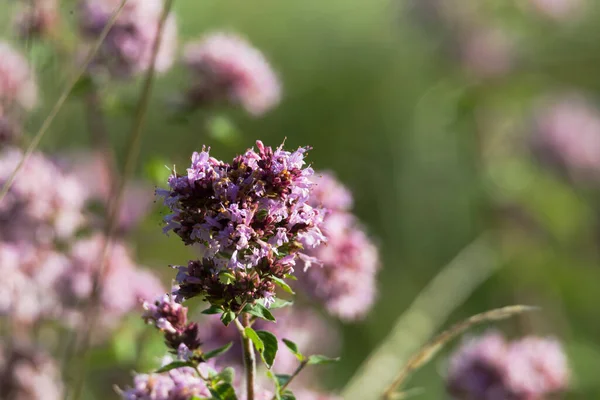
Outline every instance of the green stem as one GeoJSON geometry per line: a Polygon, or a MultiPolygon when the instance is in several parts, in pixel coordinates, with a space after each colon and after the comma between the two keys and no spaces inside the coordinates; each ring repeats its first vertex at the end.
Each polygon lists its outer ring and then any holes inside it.
{"type": "MultiPolygon", "coordinates": [[[[306,359],[304,360],[303,360],[290,377],[288,381],[283,385],[280,387],[279,392],[281,394],[284,392],[291,383],[302,371],[307,365],[308,364],[308,360],[306,359]]],[[[274,396],[272,400],[276,400],[276,396],[274,396]]]]}
{"type": "Polygon", "coordinates": [[[242,315],[242,324],[236,318],[235,322],[241,335],[243,348],[243,355],[246,377],[247,400],[254,400],[255,396],[255,391],[256,361],[254,349],[252,341],[245,333],[245,328],[250,326],[250,315],[244,312],[242,315]]]}

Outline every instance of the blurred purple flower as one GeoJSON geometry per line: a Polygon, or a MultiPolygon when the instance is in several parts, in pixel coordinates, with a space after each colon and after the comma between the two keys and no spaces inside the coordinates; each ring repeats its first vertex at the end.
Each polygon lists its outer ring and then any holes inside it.
{"type": "Polygon", "coordinates": [[[37,86],[33,72],[26,58],[15,49],[7,43],[0,41],[0,143],[4,144],[12,142],[19,135],[24,112],[32,110],[37,103],[38,97],[37,86]]]}
{"type": "Polygon", "coordinates": [[[263,114],[278,104],[281,96],[281,87],[277,77],[260,51],[255,48],[243,38],[231,33],[212,33],[195,42],[187,44],[184,51],[184,62],[192,73],[194,78],[188,98],[192,105],[202,105],[206,103],[225,99],[237,104],[241,104],[250,114],[257,116],[263,114]]]}
{"type": "Polygon", "coordinates": [[[515,61],[515,53],[514,44],[507,32],[501,29],[487,26],[483,27],[467,29],[460,35],[458,49],[460,58],[466,72],[477,78],[493,78],[505,75],[512,69],[515,61]]]}
{"type": "MultiPolygon", "coordinates": [[[[87,204],[100,203],[105,209],[112,194],[112,177],[106,163],[100,155],[93,153],[82,152],[66,156],[65,169],[72,172],[86,190],[86,200],[87,204]]],[[[117,224],[119,233],[126,234],[136,227],[149,213],[154,201],[153,189],[140,181],[132,181],[125,186],[121,208],[118,217],[117,224]]],[[[100,228],[106,223],[106,210],[103,210],[102,215],[90,223],[100,228]]]]}
{"type": "Polygon", "coordinates": [[[600,112],[598,108],[582,95],[574,94],[570,94],[546,100],[540,105],[535,115],[532,142],[534,152],[545,162],[557,168],[574,180],[589,181],[597,181],[600,176],[600,112]]]}
{"type": "Polygon", "coordinates": [[[304,153],[309,149],[301,147],[294,152],[285,151],[282,146],[272,149],[257,141],[258,152],[249,148],[245,154],[235,157],[231,165],[210,157],[208,150],[193,154],[191,166],[184,175],[174,173],[169,179],[169,190],[156,190],[173,213],[165,217],[165,231],[174,231],[187,244],[199,244],[203,249],[205,259],[178,268],[177,280],[180,285],[177,297],[188,298],[200,295],[206,300],[236,310],[259,299],[272,300],[275,284],[272,278],[281,279],[291,273],[303,247],[308,249],[326,241],[320,229],[324,211],[319,207],[312,207],[307,203],[313,184],[310,180],[313,170],[305,166],[304,153]],[[233,282],[223,282],[220,275],[226,272],[233,282]]]}
{"type": "Polygon", "coordinates": [[[509,347],[507,355],[507,362],[509,366],[507,373],[507,385],[525,399],[541,399],[545,394],[563,391],[568,385],[570,372],[568,366],[567,359],[560,344],[556,339],[548,338],[527,337],[519,341],[513,342],[509,347]]]}
{"type": "Polygon", "coordinates": [[[566,358],[559,343],[555,340],[530,337],[507,343],[500,333],[488,332],[482,337],[468,339],[453,355],[450,360],[447,381],[448,390],[455,398],[464,399],[500,400],[504,399],[523,400],[540,400],[551,394],[563,391],[568,387],[568,368],[566,358]]]}
{"type": "Polygon", "coordinates": [[[310,200],[311,205],[321,204],[329,208],[329,214],[325,217],[322,229],[328,240],[326,244],[320,246],[308,252],[308,256],[313,257],[305,265],[316,259],[321,264],[298,273],[302,287],[312,296],[324,302],[327,312],[344,320],[350,321],[362,318],[371,309],[376,297],[376,276],[380,267],[378,250],[362,229],[356,218],[348,212],[352,202],[351,194],[332,174],[324,172],[314,176],[315,188],[310,200]]]}
{"type": "MultiPolygon", "coordinates": [[[[120,392],[122,400],[189,400],[196,396],[199,398],[211,398],[211,395],[204,382],[193,368],[187,367],[169,370],[167,373],[141,374],[134,375],[134,386],[120,392]]],[[[171,359],[166,358],[164,364],[170,363],[171,359]]],[[[203,364],[199,368],[204,369],[203,364]]]]}
{"type": "MultiPolygon", "coordinates": [[[[112,326],[125,314],[135,309],[143,300],[147,300],[165,292],[159,280],[155,277],[137,266],[132,259],[129,251],[123,243],[113,242],[109,249],[109,255],[104,269],[102,291],[100,297],[103,325],[112,326]]],[[[79,306],[89,299],[93,289],[93,281],[100,266],[101,255],[105,239],[102,235],[98,235],[77,241],[72,247],[70,254],[71,268],[58,279],[56,290],[61,298],[65,310],[75,324],[79,323],[81,318],[79,306]]]]}
{"type": "MultiPolygon", "coordinates": [[[[50,243],[58,239],[65,239],[71,237],[84,223],[82,208],[85,201],[85,190],[72,175],[64,172],[55,164],[39,153],[34,153],[28,158],[15,181],[0,205],[0,218],[2,222],[0,230],[0,240],[15,242],[21,242],[50,243]]],[[[16,149],[8,148],[0,153],[0,183],[3,184],[11,175],[22,157],[22,152],[16,149]]]]}
{"type": "Polygon", "coordinates": [[[569,20],[582,15],[586,5],[584,0],[529,0],[530,5],[533,9],[533,10],[546,17],[559,21],[569,20]]]}
{"type": "MultiPolygon", "coordinates": [[[[151,66],[153,47],[155,41],[164,4],[164,0],[129,0],[103,43],[91,68],[105,68],[113,77],[126,78],[144,72],[151,66]]],[[[85,38],[92,40],[97,39],[120,4],[121,0],[80,0],[79,17],[80,30],[85,38]]],[[[161,37],[155,64],[156,72],[164,72],[170,68],[174,61],[177,45],[177,29],[174,15],[169,15],[161,37]]]]}
{"type": "Polygon", "coordinates": [[[55,362],[45,353],[37,349],[20,344],[13,345],[10,349],[0,344],[0,398],[6,400],[59,400],[64,398],[62,381],[60,375],[60,371],[55,362]]]}
{"type": "Polygon", "coordinates": [[[0,315],[9,316],[15,324],[21,324],[30,325],[37,321],[46,319],[55,318],[60,315],[60,304],[54,286],[61,275],[67,272],[69,267],[69,259],[49,248],[36,247],[36,245],[22,242],[15,244],[0,241],[0,274],[2,278],[2,285],[0,285],[0,315]]]}

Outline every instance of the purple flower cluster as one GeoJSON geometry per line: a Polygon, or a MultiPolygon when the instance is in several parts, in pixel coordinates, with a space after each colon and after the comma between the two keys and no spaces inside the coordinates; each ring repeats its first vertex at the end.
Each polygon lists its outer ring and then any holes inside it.
{"type": "Polygon", "coordinates": [[[4,144],[12,142],[19,134],[20,132],[24,112],[32,110],[35,106],[37,102],[37,85],[31,68],[26,58],[15,49],[7,43],[0,41],[0,143],[4,144]]]}
{"type": "Polygon", "coordinates": [[[54,361],[46,353],[23,344],[13,344],[10,349],[0,342],[0,398],[10,400],[59,400],[64,398],[62,383],[59,370],[54,361]]]}
{"type": "Polygon", "coordinates": [[[188,322],[187,315],[188,309],[179,303],[174,301],[173,297],[167,294],[156,300],[152,303],[144,302],[144,309],[146,310],[143,317],[146,322],[155,325],[165,336],[165,341],[172,351],[179,353],[198,350],[201,344],[199,337],[199,328],[197,323],[188,322]]]}
{"type": "Polygon", "coordinates": [[[564,391],[568,387],[569,371],[566,358],[559,342],[555,339],[528,337],[508,343],[499,333],[491,332],[481,337],[466,341],[450,360],[447,382],[448,390],[455,398],[491,400],[507,399],[522,400],[541,400],[552,394],[564,391]]]}
{"type": "MultiPolygon", "coordinates": [[[[158,33],[160,18],[163,11],[164,0],[129,0],[106,38],[103,42],[92,68],[104,68],[114,77],[126,78],[144,72],[151,66],[152,60],[153,47],[158,33]]],[[[97,39],[120,4],[121,0],[80,0],[79,24],[82,35],[86,38],[92,40],[97,39]]],[[[161,36],[155,66],[156,72],[164,72],[172,66],[176,54],[177,32],[175,17],[170,15],[161,36]]]]}
{"type": "MultiPolygon", "coordinates": [[[[139,374],[134,377],[134,386],[121,392],[120,395],[123,400],[188,400],[194,398],[211,398],[211,395],[204,381],[199,377],[194,369],[189,367],[178,368],[161,374],[139,374]]],[[[166,358],[167,363],[172,360],[166,358]]]]}
{"type": "Polygon", "coordinates": [[[192,87],[187,96],[191,105],[201,105],[215,101],[226,100],[242,105],[248,113],[257,116],[265,113],[279,103],[281,95],[281,90],[279,80],[260,51],[253,47],[245,40],[237,35],[224,33],[213,33],[195,42],[187,44],[184,51],[184,62],[193,75],[194,79],[192,87]]]}
{"type": "Polygon", "coordinates": [[[323,206],[330,211],[325,218],[322,229],[328,240],[327,244],[309,251],[309,255],[318,261],[323,265],[305,270],[299,277],[304,289],[312,296],[324,302],[326,308],[329,313],[344,320],[352,321],[364,317],[373,305],[376,295],[376,278],[380,266],[378,250],[361,227],[355,216],[350,213],[352,197],[349,191],[329,173],[323,172],[312,177],[315,187],[309,203],[314,206],[323,206]]]}
{"type": "Polygon", "coordinates": [[[184,175],[174,173],[169,179],[169,190],[156,190],[172,212],[165,219],[167,232],[172,230],[187,244],[199,244],[204,252],[204,258],[179,268],[177,279],[180,287],[177,293],[179,298],[189,298],[199,295],[211,303],[236,311],[259,299],[270,300],[274,294],[275,285],[292,272],[298,259],[308,258],[301,250],[313,248],[326,241],[320,229],[324,214],[322,208],[309,205],[313,170],[305,165],[304,157],[308,148],[300,148],[294,152],[285,151],[281,146],[274,150],[257,140],[258,152],[251,148],[228,164],[210,156],[208,150],[193,154],[191,166],[184,175]]]}

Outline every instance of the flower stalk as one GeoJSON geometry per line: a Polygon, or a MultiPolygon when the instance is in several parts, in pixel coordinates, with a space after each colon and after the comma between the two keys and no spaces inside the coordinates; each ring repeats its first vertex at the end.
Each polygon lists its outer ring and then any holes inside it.
{"type": "Polygon", "coordinates": [[[243,352],[244,363],[246,378],[246,384],[247,400],[255,400],[255,388],[256,366],[256,360],[253,343],[249,337],[245,333],[245,328],[251,326],[250,318],[250,314],[246,313],[242,313],[242,320],[241,324],[236,318],[236,324],[242,338],[243,352]]]}

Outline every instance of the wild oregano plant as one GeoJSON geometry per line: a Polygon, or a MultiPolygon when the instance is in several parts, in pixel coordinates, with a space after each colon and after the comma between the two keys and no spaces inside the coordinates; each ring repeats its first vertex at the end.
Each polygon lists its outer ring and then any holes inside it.
{"type": "MultiPolygon", "coordinates": [[[[189,169],[172,169],[155,193],[169,211],[164,218],[164,232],[178,237],[198,255],[184,265],[174,265],[173,286],[167,292],[153,272],[138,266],[125,238],[149,210],[152,196],[146,191],[139,195],[131,178],[136,167],[155,79],[177,64],[178,31],[172,0],[74,0],[75,26],[65,28],[58,0],[21,0],[13,21],[16,35],[28,48],[30,39],[48,47],[72,69],[67,84],[32,140],[26,141],[25,120],[39,102],[35,73],[17,46],[0,40],[0,219],[6,222],[0,229],[0,271],[5,281],[0,287],[0,328],[6,341],[0,342],[0,399],[55,400],[66,397],[77,400],[87,396],[84,386],[93,346],[110,342],[115,353],[126,353],[119,336],[128,329],[126,318],[137,312],[159,331],[167,354],[153,373],[137,373],[132,384],[115,389],[124,400],[288,400],[339,399],[337,394],[322,394],[312,367],[336,362],[340,339],[337,330],[311,306],[321,306],[323,313],[345,322],[361,320],[369,313],[378,296],[379,249],[352,211],[353,195],[330,171],[314,171],[305,159],[310,148],[269,147],[257,140],[255,146],[228,161],[217,160],[206,146],[192,154],[189,169]],[[82,160],[46,156],[36,149],[70,95],[84,103],[92,153],[82,153],[82,160]],[[132,110],[131,130],[121,172],[108,130],[111,85],[139,80],[142,86],[132,110]],[[44,344],[48,331],[56,343],[44,344]],[[72,42],[62,32],[72,28],[72,42]]],[[[569,366],[559,341],[533,337],[510,341],[493,331],[466,341],[449,360],[446,388],[454,399],[539,400],[568,390],[569,366]]],[[[180,63],[186,70],[186,84],[173,105],[175,116],[187,117],[197,110],[211,114],[221,105],[240,106],[250,117],[259,117],[276,107],[282,99],[282,84],[262,52],[234,32],[215,31],[183,45],[180,63]]],[[[543,115],[537,142],[541,150],[561,153],[564,165],[588,169],[594,160],[580,165],[586,146],[562,154],[573,116],[577,125],[586,126],[586,142],[595,143],[596,109],[576,98],[543,115]]],[[[441,333],[409,358],[385,390],[369,392],[367,398],[399,399],[408,376],[438,353],[445,344],[474,325],[506,318],[530,309],[516,305],[478,314],[441,333]]],[[[501,61],[482,74],[505,72],[501,61]]],[[[149,335],[142,334],[136,350],[140,354],[149,335]]],[[[476,57],[479,51],[464,53],[476,57]]]]}

